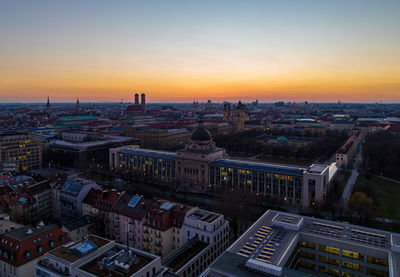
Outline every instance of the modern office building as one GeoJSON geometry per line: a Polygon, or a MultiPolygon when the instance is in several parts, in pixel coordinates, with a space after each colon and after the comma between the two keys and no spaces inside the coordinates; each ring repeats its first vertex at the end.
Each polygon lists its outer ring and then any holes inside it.
{"type": "Polygon", "coordinates": [[[88,277],[97,276],[106,277],[110,276],[133,277],[154,277],[162,271],[160,257],[134,249],[94,235],[91,235],[80,241],[74,241],[57,248],[45,254],[41,260],[36,263],[36,277],[62,277],[69,276],[88,277]]]}
{"type": "Polygon", "coordinates": [[[308,167],[302,167],[267,163],[258,161],[232,159],[227,157],[225,149],[216,147],[208,130],[200,123],[199,127],[194,130],[189,141],[183,149],[176,152],[171,152],[143,149],[138,146],[129,146],[110,149],[110,169],[135,176],[142,179],[154,179],[160,181],[167,185],[178,184],[199,190],[209,189],[214,190],[245,190],[260,195],[275,197],[285,202],[300,206],[308,206],[326,199],[330,184],[337,170],[335,164],[329,165],[322,165],[314,164],[308,167]]]}
{"type": "Polygon", "coordinates": [[[31,137],[28,133],[20,132],[0,132],[0,161],[5,162],[11,162],[15,163],[16,169],[18,171],[23,171],[40,168],[42,164],[42,159],[43,149],[42,144],[35,139],[31,137]]]}
{"type": "Polygon", "coordinates": [[[201,276],[285,276],[289,277],[302,276],[321,276],[354,277],[368,276],[389,277],[400,276],[400,234],[393,233],[364,227],[324,220],[277,211],[269,210],[261,217],[204,272],[201,276]]]}
{"type": "Polygon", "coordinates": [[[174,181],[176,178],[176,161],[174,152],[162,151],[141,148],[137,145],[132,145],[130,146],[126,146],[110,149],[109,155],[110,167],[113,170],[131,174],[139,177],[137,178],[153,178],[161,181],[170,182],[174,181]]]}

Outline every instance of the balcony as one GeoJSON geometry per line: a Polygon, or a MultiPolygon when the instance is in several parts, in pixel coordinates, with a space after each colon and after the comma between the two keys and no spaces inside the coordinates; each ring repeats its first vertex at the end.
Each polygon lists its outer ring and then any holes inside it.
{"type": "Polygon", "coordinates": [[[159,251],[161,252],[162,250],[162,245],[154,245],[154,248],[159,251]]]}
{"type": "Polygon", "coordinates": [[[160,236],[155,236],[154,239],[159,242],[162,242],[163,240],[164,239],[160,236]]]}
{"type": "Polygon", "coordinates": [[[150,235],[148,232],[143,232],[143,237],[148,238],[150,235]]]}
{"type": "Polygon", "coordinates": [[[150,246],[150,242],[148,241],[143,241],[143,244],[144,248],[149,248],[150,246]]]}

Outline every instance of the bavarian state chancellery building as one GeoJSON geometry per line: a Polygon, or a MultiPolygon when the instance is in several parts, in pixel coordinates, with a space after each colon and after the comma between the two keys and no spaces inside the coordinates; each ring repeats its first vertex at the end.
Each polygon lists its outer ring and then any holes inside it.
{"type": "Polygon", "coordinates": [[[126,146],[110,149],[110,169],[121,172],[143,179],[157,180],[164,184],[175,184],[187,186],[201,190],[239,190],[248,191],[260,195],[274,197],[299,206],[307,206],[324,201],[329,190],[329,185],[337,170],[335,164],[327,165],[314,164],[308,167],[273,164],[264,162],[234,159],[227,156],[225,149],[217,147],[212,139],[210,132],[201,123],[193,132],[190,139],[185,148],[176,152],[170,152],[141,148],[137,145],[126,146]]]}

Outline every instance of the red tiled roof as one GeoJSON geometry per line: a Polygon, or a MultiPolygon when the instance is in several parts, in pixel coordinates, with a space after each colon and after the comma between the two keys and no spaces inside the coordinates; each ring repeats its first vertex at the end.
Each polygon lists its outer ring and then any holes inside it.
{"type": "Polygon", "coordinates": [[[171,203],[176,205],[169,210],[165,210],[160,207],[165,203],[170,203],[172,202],[163,199],[159,199],[154,201],[148,210],[144,223],[145,226],[153,228],[159,230],[164,231],[168,229],[173,226],[181,228],[184,220],[185,216],[193,207],[178,203],[171,203]]]}
{"type": "Polygon", "coordinates": [[[83,203],[89,204],[95,208],[106,211],[110,211],[112,209],[119,199],[122,193],[115,190],[107,189],[100,190],[102,189],[96,189],[92,188],[87,195],[83,201],[83,203]]]}
{"type": "Polygon", "coordinates": [[[24,227],[9,232],[0,236],[0,247],[1,251],[0,260],[17,267],[29,262],[41,256],[45,253],[64,244],[70,240],[58,226],[46,226],[39,229],[34,229],[33,234],[24,233],[30,228],[24,227]],[[23,233],[27,235],[21,240],[17,238],[23,233]],[[26,257],[29,251],[30,256],[26,257]],[[50,245],[52,241],[55,245],[50,245]],[[18,236],[14,236],[16,233],[18,236]],[[4,254],[5,251],[8,254],[4,254]]]}
{"type": "Polygon", "coordinates": [[[124,194],[113,208],[113,212],[123,215],[127,217],[132,218],[139,221],[142,221],[146,214],[153,200],[149,200],[141,198],[141,199],[135,207],[132,207],[128,205],[130,200],[135,196],[131,195],[124,194]]]}

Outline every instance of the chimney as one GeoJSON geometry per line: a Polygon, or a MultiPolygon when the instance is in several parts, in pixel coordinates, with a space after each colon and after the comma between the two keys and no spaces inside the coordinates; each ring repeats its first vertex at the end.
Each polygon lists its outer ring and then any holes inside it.
{"type": "Polygon", "coordinates": [[[139,95],[137,92],[134,97],[135,97],[135,105],[139,105],[139,95]]]}

